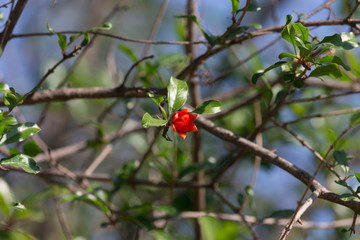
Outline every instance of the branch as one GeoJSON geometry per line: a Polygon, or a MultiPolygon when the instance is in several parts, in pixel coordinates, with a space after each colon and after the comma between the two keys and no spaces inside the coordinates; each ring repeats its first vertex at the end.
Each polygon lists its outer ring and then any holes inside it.
{"type": "Polygon", "coordinates": [[[312,176],[307,172],[277,155],[273,152],[265,148],[261,147],[254,143],[244,138],[238,136],[232,132],[228,130],[215,125],[214,123],[208,120],[201,116],[198,116],[195,122],[197,126],[206,130],[210,133],[214,135],[227,142],[234,144],[255,155],[260,157],[264,160],[279,167],[295,177],[306,185],[307,185],[312,181],[310,185],[311,191],[319,191],[319,198],[348,207],[354,211],[360,211],[360,202],[354,201],[345,201],[341,200],[339,195],[332,192],[327,189],[316,180],[312,180],[312,176]]]}
{"type": "MultiPolygon", "coordinates": [[[[349,218],[345,219],[337,220],[330,222],[320,222],[306,221],[302,221],[302,225],[298,224],[294,225],[295,228],[306,229],[329,229],[343,227],[347,226],[352,224],[354,218],[349,218]]],[[[187,211],[180,213],[179,219],[199,218],[207,216],[222,220],[238,222],[242,222],[241,217],[237,214],[220,213],[208,212],[201,212],[187,211]]],[[[245,220],[249,223],[253,225],[258,224],[274,226],[286,226],[288,219],[280,218],[266,218],[259,221],[256,217],[252,216],[244,216],[245,220]]],[[[360,224],[360,219],[355,222],[356,226],[360,224]]]]}
{"type": "MultiPolygon", "coordinates": [[[[30,105],[47,102],[54,101],[66,101],[74,99],[84,98],[88,99],[99,98],[148,98],[148,93],[160,95],[166,95],[166,89],[162,88],[146,88],[140,87],[124,88],[104,88],[97,87],[93,88],[64,88],[53,90],[45,90],[36,92],[32,95],[27,97],[21,105],[30,105]]],[[[5,106],[2,99],[0,101],[0,106],[5,106]]]]}
{"type": "Polygon", "coordinates": [[[8,19],[5,27],[3,32],[2,32],[0,36],[1,40],[0,49],[0,57],[2,54],[3,50],[4,50],[7,43],[11,38],[13,30],[14,30],[15,26],[19,19],[26,4],[28,0],[19,0],[16,5],[14,9],[12,10],[8,19]]]}
{"type": "MultiPolygon", "coordinates": [[[[200,44],[205,44],[208,42],[204,41],[198,41],[191,43],[187,41],[160,41],[146,40],[130,38],[112,34],[100,32],[93,32],[89,34],[108,37],[120,40],[125,41],[143,44],[162,45],[179,45],[200,44]]],[[[11,39],[16,38],[34,37],[43,36],[52,36],[56,34],[82,34],[85,32],[83,31],[58,31],[55,33],[46,32],[44,33],[35,33],[15,34],[11,35],[11,39]]]]}
{"type": "MultiPolygon", "coordinates": [[[[189,63],[189,64],[182,72],[177,75],[177,78],[181,79],[185,79],[188,75],[188,74],[192,72],[196,69],[208,58],[218,53],[232,45],[236,44],[240,44],[246,40],[265,35],[272,33],[278,33],[282,31],[284,25],[280,25],[278,26],[270,27],[257,30],[250,32],[252,34],[243,35],[227,42],[226,46],[218,46],[210,50],[199,56],[195,59],[189,63]]],[[[352,26],[360,23],[360,19],[334,19],[332,20],[313,21],[309,22],[302,22],[303,25],[308,27],[311,26],[320,26],[343,25],[347,25],[352,26]]]]}
{"type": "Polygon", "coordinates": [[[293,228],[294,224],[300,220],[300,218],[303,214],[313,203],[319,195],[321,191],[315,190],[312,194],[299,209],[296,213],[288,224],[283,230],[279,239],[281,240],[286,239],[286,238],[290,232],[291,229],[293,228]]]}

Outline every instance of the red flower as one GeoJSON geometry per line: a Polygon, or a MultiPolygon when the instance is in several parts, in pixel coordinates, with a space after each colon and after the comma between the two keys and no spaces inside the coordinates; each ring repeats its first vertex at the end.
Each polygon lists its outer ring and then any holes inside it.
{"type": "Polygon", "coordinates": [[[171,126],[172,124],[173,131],[178,133],[179,134],[181,138],[185,139],[186,137],[186,133],[189,132],[193,132],[197,131],[197,128],[193,122],[196,118],[197,114],[188,113],[188,109],[184,109],[184,110],[176,112],[173,114],[170,120],[171,126]]]}

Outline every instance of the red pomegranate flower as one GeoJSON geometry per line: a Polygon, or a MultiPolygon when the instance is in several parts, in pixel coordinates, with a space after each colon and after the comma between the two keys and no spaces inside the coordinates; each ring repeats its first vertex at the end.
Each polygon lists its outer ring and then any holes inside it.
{"type": "Polygon", "coordinates": [[[197,131],[197,128],[193,122],[196,118],[197,114],[188,113],[188,109],[184,109],[184,110],[176,112],[173,114],[170,120],[171,126],[172,124],[173,131],[178,133],[179,134],[181,138],[185,139],[186,137],[186,133],[189,132],[193,132],[197,131]]]}

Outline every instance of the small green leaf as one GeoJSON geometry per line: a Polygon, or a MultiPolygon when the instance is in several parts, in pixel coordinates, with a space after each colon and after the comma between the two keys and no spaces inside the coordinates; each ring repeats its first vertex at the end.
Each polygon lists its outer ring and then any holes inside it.
{"type": "Polygon", "coordinates": [[[0,145],[4,145],[22,141],[33,135],[41,130],[39,126],[33,123],[28,122],[26,123],[22,123],[15,125],[11,128],[1,137],[0,141],[0,145]]]}
{"type": "Polygon", "coordinates": [[[97,29],[102,30],[110,30],[112,27],[112,23],[110,22],[105,22],[102,26],[98,26],[93,28],[93,30],[97,29]]]}
{"type": "Polygon", "coordinates": [[[359,184],[360,182],[360,173],[358,172],[353,172],[358,182],[359,184]]]}
{"type": "Polygon", "coordinates": [[[144,128],[148,128],[153,126],[160,127],[158,126],[163,126],[167,124],[168,120],[158,119],[153,118],[150,114],[146,113],[145,113],[142,120],[142,125],[144,128]]]}
{"type": "Polygon", "coordinates": [[[304,85],[304,81],[301,79],[295,79],[293,83],[293,86],[296,88],[302,88],[304,85]]]}
{"type": "Polygon", "coordinates": [[[133,62],[137,62],[138,60],[137,56],[135,54],[132,49],[128,47],[125,45],[123,45],[119,44],[118,47],[118,49],[125,53],[133,62]]]}
{"type": "Polygon", "coordinates": [[[263,76],[265,72],[263,71],[259,71],[261,72],[255,73],[252,77],[252,83],[255,84],[256,84],[259,78],[263,76]]]}
{"type": "Polygon", "coordinates": [[[63,52],[67,47],[67,39],[65,35],[63,35],[59,34],[58,37],[58,42],[61,49],[63,52]]]}
{"type": "Polygon", "coordinates": [[[42,151],[35,141],[33,140],[29,140],[31,141],[28,141],[24,144],[23,149],[23,153],[31,157],[34,157],[40,153],[42,153],[42,151]]]}
{"type": "Polygon", "coordinates": [[[78,34],[76,35],[71,35],[69,39],[70,39],[70,42],[72,42],[76,40],[80,35],[78,34]]]}
{"type": "Polygon", "coordinates": [[[312,77],[329,76],[333,78],[338,78],[342,76],[342,74],[337,65],[332,63],[332,64],[327,65],[323,65],[318,67],[311,72],[309,76],[312,77]]]}
{"type": "Polygon", "coordinates": [[[216,100],[210,100],[203,102],[203,103],[196,107],[194,111],[192,111],[192,113],[203,114],[213,114],[221,111],[221,102],[216,100]]]}
{"type": "Polygon", "coordinates": [[[360,123],[360,111],[359,111],[355,113],[351,116],[350,121],[350,122],[349,126],[352,127],[360,123]]]}
{"type": "Polygon", "coordinates": [[[279,55],[278,57],[280,60],[286,57],[295,58],[296,58],[296,56],[292,54],[287,52],[284,52],[280,54],[279,55]]]}
{"type": "Polygon", "coordinates": [[[173,77],[171,77],[170,80],[169,84],[167,88],[168,109],[169,118],[170,117],[186,103],[188,95],[188,87],[185,81],[180,80],[173,77]]]}
{"type": "Polygon", "coordinates": [[[2,119],[0,122],[0,126],[8,126],[17,124],[17,121],[14,116],[10,115],[9,115],[4,118],[6,119],[2,119]]]}
{"type": "Polygon", "coordinates": [[[0,160],[0,165],[5,166],[11,166],[21,168],[26,172],[36,174],[40,171],[40,168],[39,168],[34,160],[28,156],[23,154],[19,154],[17,155],[13,155],[7,158],[4,158],[0,160]]]}
{"type": "Polygon", "coordinates": [[[256,84],[257,80],[265,73],[268,71],[278,67],[281,67],[282,65],[288,63],[284,61],[279,61],[274,64],[270,66],[264,70],[254,74],[252,77],[252,83],[255,84],[256,84]]]}
{"type": "Polygon", "coordinates": [[[216,234],[220,229],[219,223],[217,219],[212,217],[206,216],[199,218],[198,220],[201,227],[201,230],[205,240],[216,240],[216,234]]]}
{"type": "Polygon", "coordinates": [[[0,209],[2,213],[4,213],[5,217],[9,215],[12,208],[12,205],[14,201],[13,194],[7,182],[2,178],[0,178],[0,209]]]}
{"type": "Polygon", "coordinates": [[[339,56],[331,55],[326,55],[326,56],[320,59],[319,62],[320,63],[334,63],[342,66],[345,70],[349,71],[351,70],[349,66],[345,65],[341,58],[337,57],[339,56]]]}
{"type": "Polygon", "coordinates": [[[169,216],[176,217],[177,217],[179,213],[178,213],[177,209],[172,206],[166,205],[162,205],[160,206],[156,206],[155,209],[164,213],[169,216]]]}
{"type": "Polygon", "coordinates": [[[219,38],[218,40],[218,37],[207,31],[203,30],[201,30],[204,36],[207,41],[211,46],[215,46],[218,42],[219,38]]]}
{"type": "Polygon", "coordinates": [[[239,7],[239,0],[230,0],[232,3],[232,13],[235,14],[239,7]]]}
{"type": "MultiPolygon", "coordinates": [[[[257,2],[257,0],[251,0],[250,4],[247,10],[248,11],[254,11],[252,12],[256,11],[257,12],[261,10],[261,8],[257,2]]],[[[237,13],[245,10],[245,8],[240,8],[242,9],[237,10],[237,13]]]]}
{"type": "Polygon", "coordinates": [[[248,24],[250,25],[236,27],[230,30],[224,37],[224,39],[228,39],[232,38],[241,33],[245,33],[247,32],[245,31],[251,27],[259,29],[263,26],[262,25],[257,23],[251,23],[253,24],[248,24]]]}
{"type": "Polygon", "coordinates": [[[357,48],[359,46],[359,42],[358,42],[354,33],[352,32],[343,32],[345,33],[337,34],[333,34],[335,35],[325,37],[319,44],[330,44],[332,47],[342,49],[349,50],[353,48],[357,48]]]}
{"type": "Polygon", "coordinates": [[[160,109],[164,117],[164,119],[167,119],[167,115],[165,111],[162,106],[162,102],[165,101],[166,97],[164,96],[155,97],[153,94],[149,93],[148,92],[148,96],[151,97],[151,98],[157,105],[160,109]]]}
{"type": "Polygon", "coordinates": [[[348,201],[356,199],[357,197],[350,193],[345,193],[343,194],[342,194],[339,196],[341,200],[346,201],[348,201]]]}
{"type": "Polygon", "coordinates": [[[334,131],[332,129],[328,129],[329,133],[330,140],[333,145],[334,143],[334,147],[335,151],[337,149],[337,145],[335,144],[337,140],[337,138],[334,131]]]}
{"type": "Polygon", "coordinates": [[[333,156],[338,165],[340,165],[346,174],[347,173],[349,172],[349,166],[348,161],[352,159],[352,157],[348,155],[345,151],[334,151],[333,156]]]}
{"type": "Polygon", "coordinates": [[[52,29],[49,25],[49,20],[48,18],[46,24],[47,22],[47,28],[49,32],[54,33],[53,27],[52,29]]]}
{"type": "Polygon", "coordinates": [[[256,216],[256,206],[254,196],[254,191],[252,187],[252,186],[249,185],[245,187],[245,192],[249,199],[249,205],[253,215],[256,216]]]}
{"type": "Polygon", "coordinates": [[[155,239],[156,240],[170,240],[172,239],[170,235],[164,231],[162,230],[155,230],[151,231],[152,234],[155,239]]]}
{"type": "Polygon", "coordinates": [[[9,93],[5,93],[3,96],[3,101],[6,106],[10,108],[11,108],[15,107],[17,103],[17,99],[16,95],[10,92],[9,93]]]}
{"type": "Polygon", "coordinates": [[[0,83],[0,93],[6,93],[10,92],[10,87],[6,84],[4,83],[0,83]]]}
{"type": "Polygon", "coordinates": [[[239,193],[237,197],[237,201],[241,207],[243,205],[245,198],[243,194],[241,193],[239,193]]]}
{"type": "Polygon", "coordinates": [[[89,36],[88,32],[86,32],[83,34],[84,38],[83,41],[81,43],[81,47],[85,47],[89,42],[89,36]]]}
{"type": "Polygon", "coordinates": [[[295,74],[293,73],[287,73],[289,74],[284,74],[283,79],[284,77],[284,82],[286,83],[290,83],[294,81],[295,79],[295,74]]]}

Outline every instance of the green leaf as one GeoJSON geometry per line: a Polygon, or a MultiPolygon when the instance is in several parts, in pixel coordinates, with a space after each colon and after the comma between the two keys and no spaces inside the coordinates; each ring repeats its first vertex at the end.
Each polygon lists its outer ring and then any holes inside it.
{"type": "Polygon", "coordinates": [[[358,172],[353,172],[358,182],[359,184],[360,182],[360,173],[358,172]]]}
{"type": "Polygon", "coordinates": [[[293,26],[296,32],[298,33],[297,36],[302,42],[301,44],[304,48],[309,49],[312,47],[311,43],[309,41],[308,37],[309,33],[309,29],[301,24],[302,23],[295,23],[293,26]]]}
{"type": "Polygon", "coordinates": [[[284,52],[280,54],[279,55],[278,57],[280,60],[286,57],[295,58],[296,58],[296,56],[292,54],[287,52],[284,52]]]}
{"type": "Polygon", "coordinates": [[[349,166],[348,161],[352,159],[352,157],[348,155],[345,151],[334,151],[333,156],[338,165],[340,165],[346,174],[347,173],[349,172],[349,166]]]}
{"type": "Polygon", "coordinates": [[[255,28],[259,29],[263,26],[261,24],[255,23],[251,23],[253,24],[248,24],[250,25],[236,27],[230,30],[229,33],[224,36],[224,39],[228,39],[232,38],[241,33],[246,33],[246,30],[252,27],[255,28]]]}
{"type": "Polygon", "coordinates": [[[137,56],[135,54],[132,49],[128,47],[125,45],[123,45],[119,44],[118,47],[118,49],[125,53],[133,62],[137,62],[138,60],[137,56]]]}
{"type": "Polygon", "coordinates": [[[54,33],[54,31],[49,25],[49,20],[48,18],[46,24],[47,22],[47,28],[49,32],[54,33]]]}
{"type": "Polygon", "coordinates": [[[338,78],[342,76],[342,74],[337,65],[332,63],[332,64],[327,65],[323,65],[318,67],[311,72],[309,76],[312,77],[329,76],[333,78],[338,78]]]}
{"type": "Polygon", "coordinates": [[[243,194],[241,193],[239,193],[237,197],[237,201],[241,207],[243,205],[245,198],[243,194]]]}
{"type": "Polygon", "coordinates": [[[281,33],[281,37],[290,43],[295,47],[295,42],[294,37],[296,33],[294,28],[293,27],[294,23],[292,21],[292,15],[287,15],[286,18],[286,23],[281,33]]]}
{"type": "Polygon", "coordinates": [[[204,36],[207,41],[211,46],[215,46],[218,42],[218,40],[219,40],[217,36],[216,36],[211,33],[204,30],[201,30],[204,36]]]}
{"type": "Polygon", "coordinates": [[[164,213],[169,216],[173,217],[177,217],[179,213],[178,213],[177,209],[172,206],[166,205],[162,205],[160,206],[156,206],[155,209],[164,213]]]}
{"type": "Polygon", "coordinates": [[[295,79],[293,83],[293,86],[296,88],[302,88],[304,85],[304,81],[301,79],[295,79]]]}
{"type": "Polygon", "coordinates": [[[230,0],[232,3],[232,12],[233,14],[236,13],[237,9],[238,11],[239,5],[239,0],[230,0]]]}
{"type": "Polygon", "coordinates": [[[4,83],[0,83],[0,93],[6,93],[10,92],[10,87],[6,84],[4,83]]]}
{"type": "Polygon", "coordinates": [[[349,126],[352,127],[360,123],[360,111],[355,112],[353,115],[352,115],[350,119],[350,123],[349,126]]]}
{"type": "Polygon", "coordinates": [[[171,77],[170,80],[169,84],[167,88],[168,109],[169,118],[170,117],[186,103],[188,95],[188,87],[185,81],[180,80],[173,77],[171,77]]]}
{"type": "Polygon", "coordinates": [[[216,240],[216,234],[220,228],[220,226],[218,220],[215,218],[207,216],[206,216],[199,218],[199,225],[200,223],[202,234],[203,232],[204,239],[209,240],[216,240]]]}
{"type": "Polygon", "coordinates": [[[83,41],[81,43],[81,47],[85,47],[89,42],[89,36],[88,32],[86,32],[83,34],[84,38],[83,41]]]}
{"type": "Polygon", "coordinates": [[[339,196],[341,200],[346,201],[348,201],[353,200],[357,198],[356,196],[350,193],[346,193],[342,194],[339,196]]]}
{"type": "Polygon", "coordinates": [[[290,83],[294,81],[295,79],[295,74],[293,73],[287,73],[289,74],[284,74],[283,78],[285,83],[290,83]]]}
{"type": "Polygon", "coordinates": [[[144,128],[148,128],[153,126],[160,127],[158,126],[163,126],[167,124],[168,120],[158,119],[153,118],[149,113],[145,113],[142,120],[142,125],[144,128]]]}
{"type": "Polygon", "coordinates": [[[0,160],[0,165],[5,166],[11,166],[21,168],[26,172],[36,174],[40,171],[40,169],[37,165],[35,161],[30,157],[26,155],[22,154],[17,154],[19,155],[13,155],[7,158],[4,158],[0,160]]]}
{"type": "Polygon", "coordinates": [[[112,29],[112,23],[110,22],[106,22],[101,26],[97,26],[91,29],[92,30],[97,30],[95,29],[102,30],[108,30],[112,29]]]}
{"type": "Polygon", "coordinates": [[[35,141],[33,140],[29,140],[31,141],[28,141],[24,144],[23,149],[23,153],[31,157],[34,157],[40,153],[42,153],[42,151],[35,141]]]}
{"type": "Polygon", "coordinates": [[[61,49],[63,52],[67,47],[67,39],[65,35],[58,34],[58,42],[61,49]]]}
{"type": "Polygon", "coordinates": [[[6,119],[2,119],[0,122],[0,126],[6,126],[13,125],[17,124],[17,121],[14,116],[10,115],[9,115],[4,118],[6,119]]]}
{"type": "Polygon", "coordinates": [[[203,34],[208,43],[212,46],[216,45],[218,42],[218,38],[214,35],[209,32],[205,31],[197,20],[196,16],[190,15],[178,15],[177,18],[187,18],[194,22],[203,34]]]}
{"type": "Polygon", "coordinates": [[[5,216],[8,216],[12,208],[12,205],[14,201],[13,194],[7,182],[2,178],[0,178],[0,209],[5,216]]]}
{"type": "Polygon", "coordinates": [[[284,61],[279,61],[274,64],[270,66],[264,70],[260,72],[256,73],[252,76],[252,83],[255,84],[256,84],[257,80],[268,71],[278,67],[281,67],[282,65],[288,63],[284,61]]]}
{"type": "Polygon", "coordinates": [[[348,50],[355,48],[356,48],[359,46],[359,42],[358,42],[354,33],[352,32],[343,32],[345,33],[337,34],[333,34],[335,35],[325,37],[319,44],[328,44],[335,48],[343,49],[348,50]]]}
{"type": "Polygon", "coordinates": [[[149,93],[148,92],[148,96],[151,97],[151,98],[157,105],[160,109],[164,117],[164,119],[167,119],[167,115],[165,111],[162,106],[162,102],[165,101],[166,97],[164,96],[155,97],[153,94],[149,93]]]}
{"type": "Polygon", "coordinates": [[[256,216],[256,208],[254,196],[254,191],[252,187],[252,186],[249,185],[245,187],[245,192],[248,197],[249,201],[249,205],[253,215],[256,216]]]}
{"type": "Polygon", "coordinates": [[[39,126],[33,123],[28,122],[26,123],[22,123],[15,125],[11,128],[1,137],[0,141],[0,145],[4,145],[22,141],[33,135],[41,130],[39,126]]]}
{"type": "Polygon", "coordinates": [[[74,35],[71,35],[69,39],[71,43],[72,42],[74,41],[81,35],[78,34],[74,35]]]}
{"type": "Polygon", "coordinates": [[[16,95],[10,92],[9,93],[5,93],[3,96],[3,101],[6,106],[10,108],[11,108],[15,107],[17,103],[17,99],[16,95]]]}
{"type": "Polygon", "coordinates": [[[156,240],[170,240],[172,239],[170,235],[164,231],[162,230],[155,230],[151,231],[152,234],[155,239],[156,240]]]}
{"type": "Polygon", "coordinates": [[[345,70],[349,71],[351,70],[349,66],[345,65],[341,58],[337,57],[339,56],[331,55],[326,55],[326,56],[320,59],[319,62],[320,63],[334,63],[342,66],[345,70]]]}
{"type": "MultiPolygon", "coordinates": [[[[261,8],[257,2],[256,0],[251,0],[251,2],[247,10],[248,11],[255,11],[257,12],[261,10],[261,8]]],[[[245,8],[240,8],[242,9],[237,10],[237,13],[245,10],[245,8]]]]}
{"type": "Polygon", "coordinates": [[[213,114],[221,111],[221,102],[216,100],[209,100],[207,101],[206,101],[196,107],[195,110],[192,111],[192,113],[203,114],[213,114]]]}

